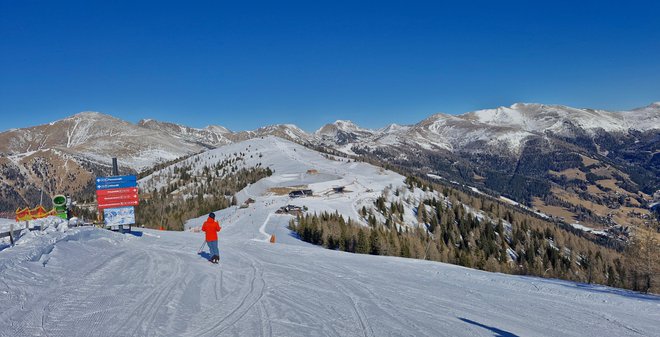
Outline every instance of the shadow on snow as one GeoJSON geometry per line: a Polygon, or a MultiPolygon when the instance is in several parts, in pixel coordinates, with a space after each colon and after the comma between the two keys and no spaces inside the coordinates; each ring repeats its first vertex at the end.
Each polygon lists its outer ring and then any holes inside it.
{"type": "Polygon", "coordinates": [[[519,336],[510,332],[506,331],[493,327],[489,326],[464,318],[459,317],[460,320],[467,323],[486,329],[491,331],[495,333],[494,337],[519,337],[519,336]]]}

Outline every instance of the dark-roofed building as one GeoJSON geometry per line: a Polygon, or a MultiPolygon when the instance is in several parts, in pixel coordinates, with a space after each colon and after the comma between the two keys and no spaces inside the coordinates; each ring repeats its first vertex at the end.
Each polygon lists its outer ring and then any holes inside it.
{"type": "Polygon", "coordinates": [[[287,214],[297,216],[297,215],[301,215],[303,212],[303,208],[299,206],[291,205],[286,205],[288,206],[283,206],[278,209],[275,213],[278,214],[287,214]]]}
{"type": "Polygon", "coordinates": [[[289,197],[294,198],[310,196],[313,196],[313,193],[311,189],[305,189],[301,190],[296,190],[292,191],[289,193],[289,197]]]}

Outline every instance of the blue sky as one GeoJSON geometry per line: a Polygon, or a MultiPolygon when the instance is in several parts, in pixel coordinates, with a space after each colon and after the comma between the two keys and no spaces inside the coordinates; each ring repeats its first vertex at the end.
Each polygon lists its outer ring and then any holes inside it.
{"type": "Polygon", "coordinates": [[[142,118],[152,118],[199,127],[215,123],[239,131],[275,123],[294,123],[309,131],[338,119],[350,119],[366,127],[380,127],[392,122],[404,124],[414,123],[436,112],[457,113],[521,102],[534,102],[618,110],[642,106],[660,99],[660,5],[650,2],[556,1],[539,2],[521,1],[371,1],[273,1],[269,2],[235,1],[142,2],[130,1],[0,1],[0,130],[42,124],[86,110],[100,111],[135,123],[142,118]]]}

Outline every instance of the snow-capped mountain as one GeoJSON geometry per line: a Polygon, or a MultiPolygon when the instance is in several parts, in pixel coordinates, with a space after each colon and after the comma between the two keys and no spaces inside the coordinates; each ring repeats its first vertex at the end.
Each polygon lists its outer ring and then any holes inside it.
{"type": "Polygon", "coordinates": [[[215,147],[228,144],[232,142],[232,140],[228,138],[233,134],[230,130],[222,126],[212,125],[199,129],[173,123],[159,121],[151,119],[143,119],[138,122],[138,126],[167,133],[176,137],[186,140],[186,141],[215,147]]]}
{"type": "Polygon", "coordinates": [[[0,133],[0,182],[0,195],[3,210],[15,210],[18,206],[33,205],[40,200],[42,188],[46,202],[54,194],[81,193],[85,191],[93,193],[92,185],[93,178],[98,175],[109,175],[112,156],[118,158],[122,172],[139,171],[150,168],[157,164],[202,151],[205,147],[189,141],[171,136],[166,132],[148,129],[107,115],[95,112],[83,112],[67,118],[47,124],[29,128],[15,129],[0,133]]]}
{"type": "Polygon", "coordinates": [[[391,150],[393,148],[401,148],[408,149],[412,146],[418,148],[429,150],[440,150],[453,151],[471,149],[475,151],[482,151],[485,145],[507,149],[518,149],[525,138],[533,134],[529,132],[512,126],[494,125],[473,121],[464,117],[445,114],[435,114],[416,124],[405,126],[393,124],[378,130],[370,130],[361,128],[354,124],[329,124],[320,129],[315,133],[323,143],[335,145],[337,150],[350,154],[355,154],[354,150],[366,149],[368,151],[379,149],[391,150]]]}
{"type": "Polygon", "coordinates": [[[586,130],[602,129],[609,132],[626,130],[630,128],[625,122],[623,113],[612,112],[601,110],[571,108],[567,106],[517,103],[509,107],[501,107],[494,109],[488,109],[472,112],[464,115],[465,119],[496,126],[502,126],[515,128],[530,132],[541,133],[548,131],[559,133],[564,133],[568,123],[586,130]]]}
{"type": "Polygon", "coordinates": [[[517,147],[523,139],[530,135],[527,131],[507,126],[493,125],[485,123],[477,123],[467,120],[461,116],[454,116],[442,114],[436,114],[415,125],[402,134],[403,143],[412,143],[427,149],[432,149],[435,147],[452,151],[465,149],[476,143],[478,146],[473,146],[476,150],[486,144],[497,145],[504,143],[509,146],[517,147]]]}
{"type": "Polygon", "coordinates": [[[111,158],[118,158],[121,173],[138,172],[150,169],[156,165],[220,146],[244,140],[272,135],[307,145],[314,138],[293,124],[285,124],[266,126],[253,131],[233,132],[222,126],[213,125],[199,129],[177,124],[147,119],[142,120],[136,125],[99,112],[82,112],[67,118],[47,124],[33,127],[9,130],[0,134],[0,197],[3,201],[0,210],[15,210],[18,206],[32,205],[40,200],[42,188],[46,202],[53,194],[72,193],[93,195],[92,181],[95,176],[110,175],[111,158]]]}
{"type": "Polygon", "coordinates": [[[328,142],[328,141],[337,145],[344,145],[349,143],[353,143],[366,140],[371,138],[379,132],[361,128],[351,121],[345,120],[338,120],[333,123],[324,125],[314,133],[321,141],[328,142]]]}
{"type": "Polygon", "coordinates": [[[386,134],[400,132],[407,130],[410,126],[401,125],[394,123],[391,124],[378,130],[378,132],[382,134],[386,134]]]}
{"type": "Polygon", "coordinates": [[[235,133],[231,136],[234,141],[241,141],[254,138],[270,136],[275,136],[296,142],[306,144],[310,144],[313,140],[312,136],[294,124],[277,124],[273,125],[265,126],[252,131],[243,131],[235,133]]]}
{"type": "Polygon", "coordinates": [[[360,128],[354,124],[336,122],[325,126],[315,133],[325,140],[331,140],[344,149],[350,148],[346,144],[369,148],[388,147],[394,145],[415,145],[425,149],[442,149],[452,151],[468,150],[473,151],[482,151],[487,148],[506,149],[518,152],[529,137],[551,133],[562,136],[573,137],[582,131],[593,136],[598,130],[610,133],[623,133],[633,130],[643,131],[660,129],[660,103],[655,103],[646,107],[622,112],[613,112],[602,110],[571,108],[566,106],[521,103],[516,103],[509,107],[480,110],[459,115],[435,114],[412,126],[391,125],[382,129],[375,131],[360,128]]]}
{"type": "Polygon", "coordinates": [[[152,166],[157,163],[174,159],[189,154],[201,151],[204,147],[171,136],[165,132],[159,132],[138,126],[111,116],[95,112],[83,112],[62,120],[30,128],[11,130],[0,134],[0,152],[10,155],[17,155],[39,150],[54,149],[77,156],[81,156],[97,163],[109,163],[112,156],[118,158],[122,164],[134,170],[139,171],[152,166]]]}
{"type": "Polygon", "coordinates": [[[202,129],[192,128],[187,126],[174,123],[158,121],[151,119],[140,120],[138,125],[150,129],[165,132],[181,139],[203,145],[210,148],[213,148],[235,142],[261,137],[270,136],[276,136],[301,143],[310,143],[314,137],[293,124],[278,124],[261,127],[255,130],[234,132],[222,126],[212,125],[206,127],[202,129]]]}

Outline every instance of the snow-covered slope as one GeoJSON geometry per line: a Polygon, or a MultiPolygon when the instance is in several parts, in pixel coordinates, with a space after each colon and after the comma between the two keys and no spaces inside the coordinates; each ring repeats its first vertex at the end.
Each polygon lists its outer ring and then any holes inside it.
{"type": "Polygon", "coordinates": [[[228,159],[237,158],[242,153],[241,159],[234,164],[237,169],[260,166],[270,168],[274,174],[248,187],[237,195],[239,203],[250,198],[274,195],[273,188],[300,188],[311,189],[316,197],[299,200],[312,210],[321,211],[333,211],[338,210],[347,217],[359,219],[356,207],[364,203],[372,203],[375,198],[379,196],[384,188],[388,186],[397,187],[403,185],[404,177],[398,174],[365,163],[353,162],[343,158],[326,157],[320,153],[279,137],[269,136],[262,138],[255,138],[245,141],[228,145],[196,155],[166,168],[157,171],[139,181],[140,187],[144,190],[160,189],[166,185],[172,172],[178,168],[186,166],[191,167],[190,174],[194,176],[200,173],[205,168],[228,159]],[[333,187],[344,186],[349,193],[337,195],[333,193],[333,187]]]}
{"type": "MultiPolygon", "coordinates": [[[[264,198],[273,203],[287,203],[308,208],[310,212],[339,212],[346,219],[350,218],[366,226],[366,219],[358,213],[360,209],[372,210],[378,222],[385,223],[385,218],[375,210],[374,202],[377,198],[385,196],[388,208],[391,202],[398,202],[403,205],[401,226],[420,226],[416,214],[419,203],[424,200],[435,198],[449,202],[446,196],[437,191],[423,191],[419,188],[409,188],[400,174],[364,163],[323,154],[287,140],[271,136],[231,144],[196,155],[152,173],[137,182],[143,191],[161,190],[174,182],[177,186],[176,193],[185,193],[184,198],[191,197],[191,191],[201,184],[192,180],[187,183],[176,181],[175,172],[185,170],[189,176],[203,177],[203,172],[217,164],[229,162],[234,171],[244,168],[267,167],[272,170],[272,175],[257,182],[239,192],[236,196],[239,204],[248,199],[264,198]],[[296,199],[289,199],[287,192],[296,189],[310,189],[314,196],[296,199]],[[344,193],[334,193],[336,187],[344,187],[344,193]]],[[[484,218],[480,211],[465,205],[466,210],[480,218],[484,218]]],[[[218,178],[228,175],[229,171],[224,169],[214,176],[218,178]]]]}
{"type": "MultiPolygon", "coordinates": [[[[303,243],[290,236],[285,227],[289,217],[272,214],[281,202],[267,195],[246,209],[230,208],[217,213],[223,228],[220,234],[220,266],[206,262],[207,253],[197,254],[204,235],[199,233],[144,230],[125,236],[100,229],[80,228],[65,232],[53,231],[0,251],[0,302],[0,336],[232,336],[581,336],[654,336],[657,331],[659,297],[604,287],[552,280],[484,272],[440,263],[399,258],[352,254],[329,250],[303,243]],[[266,242],[271,233],[277,233],[277,244],[266,242]]],[[[189,220],[190,227],[199,226],[205,218],[189,220]]]]}
{"type": "Polygon", "coordinates": [[[477,123],[465,119],[464,116],[454,116],[442,114],[436,114],[417,124],[405,133],[403,137],[423,147],[428,148],[435,146],[452,151],[458,149],[463,149],[474,143],[484,143],[497,146],[501,143],[514,148],[518,148],[524,139],[531,135],[529,132],[515,128],[503,125],[493,125],[485,123],[477,123]]]}

